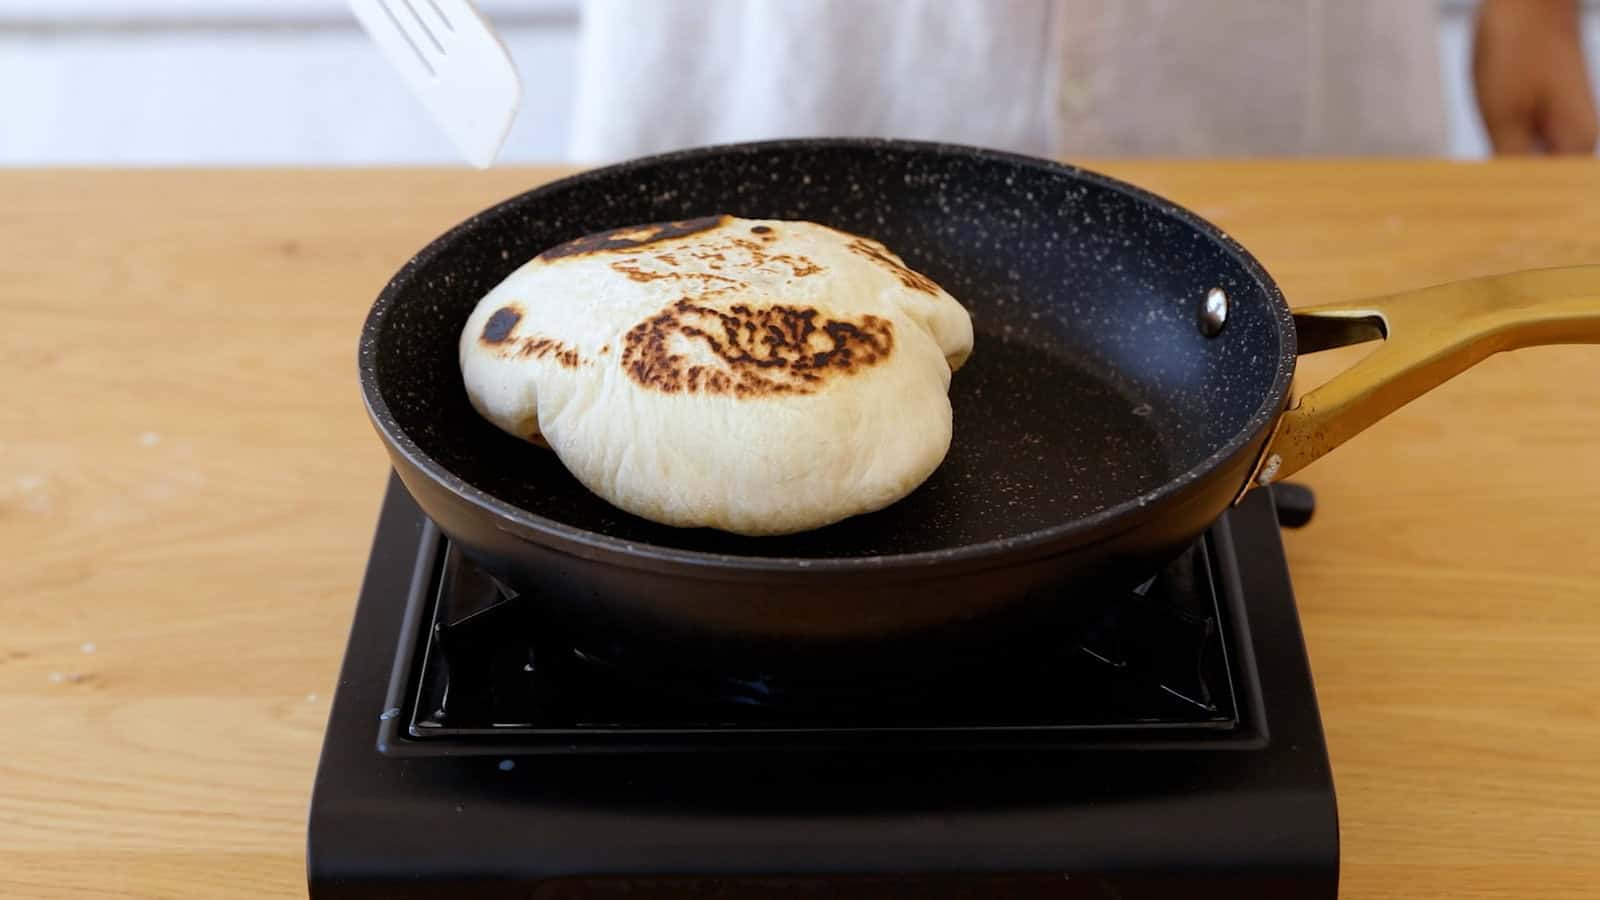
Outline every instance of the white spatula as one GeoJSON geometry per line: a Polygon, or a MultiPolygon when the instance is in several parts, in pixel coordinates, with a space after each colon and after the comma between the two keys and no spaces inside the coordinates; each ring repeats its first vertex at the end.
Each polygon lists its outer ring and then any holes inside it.
{"type": "Polygon", "coordinates": [[[349,0],[355,16],[464,157],[473,165],[484,169],[494,161],[519,108],[521,93],[520,79],[506,49],[492,27],[469,0],[349,0]]]}

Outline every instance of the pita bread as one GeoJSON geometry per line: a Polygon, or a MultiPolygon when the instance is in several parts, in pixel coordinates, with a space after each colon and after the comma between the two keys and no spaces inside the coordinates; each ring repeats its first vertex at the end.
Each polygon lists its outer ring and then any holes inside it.
{"type": "Polygon", "coordinates": [[[460,336],[460,362],[468,397],[481,415],[513,436],[548,445],[587,488],[623,510],[672,526],[715,528],[746,535],[784,534],[813,529],[896,502],[921,484],[945,458],[953,430],[948,384],[973,347],[970,316],[955,299],[878,242],[812,223],[716,217],[601,232],[549,249],[517,270],[482,298],[460,336]]]}

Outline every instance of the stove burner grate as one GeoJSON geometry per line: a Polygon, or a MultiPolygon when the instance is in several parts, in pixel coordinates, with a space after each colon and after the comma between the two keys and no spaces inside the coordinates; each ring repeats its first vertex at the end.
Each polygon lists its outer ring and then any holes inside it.
{"type": "Polygon", "coordinates": [[[732,673],[660,661],[616,642],[584,642],[540,620],[537,598],[507,592],[441,538],[440,561],[421,619],[414,656],[421,660],[402,717],[410,740],[602,735],[632,732],[694,734],[807,731],[1056,730],[1234,729],[1240,720],[1227,644],[1228,613],[1217,589],[1214,553],[1205,539],[1139,588],[1109,601],[1087,629],[1058,634],[1020,653],[1010,644],[988,657],[956,659],[936,672],[888,668],[837,679],[768,672],[732,673]]]}

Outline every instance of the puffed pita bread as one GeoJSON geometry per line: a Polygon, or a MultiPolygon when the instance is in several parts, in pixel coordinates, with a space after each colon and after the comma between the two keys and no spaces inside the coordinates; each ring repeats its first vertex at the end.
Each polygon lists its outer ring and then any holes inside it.
{"type": "Polygon", "coordinates": [[[944,459],[952,437],[950,377],[973,349],[971,318],[954,298],[876,241],[807,222],[715,217],[601,232],[549,249],[513,273],[481,299],[462,332],[459,349],[465,387],[477,412],[508,433],[549,447],[587,488],[623,510],[673,526],[714,528],[747,535],[783,534],[813,529],[894,503],[919,486],[944,459]]]}

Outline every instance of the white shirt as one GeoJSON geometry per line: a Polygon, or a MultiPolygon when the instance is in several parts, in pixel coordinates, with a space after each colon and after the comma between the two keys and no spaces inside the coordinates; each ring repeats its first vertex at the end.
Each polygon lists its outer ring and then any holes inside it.
{"type": "Polygon", "coordinates": [[[887,136],[977,144],[1045,156],[1183,156],[1441,153],[1448,137],[1437,56],[1436,3],[1431,0],[584,0],[572,149],[575,159],[597,162],[710,143],[820,135],[887,136]]]}

